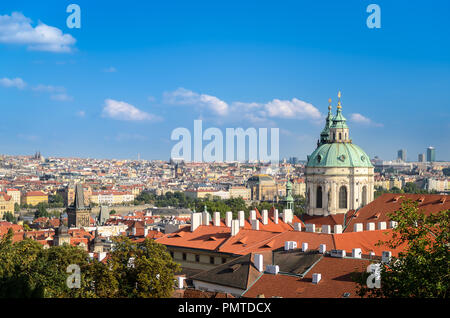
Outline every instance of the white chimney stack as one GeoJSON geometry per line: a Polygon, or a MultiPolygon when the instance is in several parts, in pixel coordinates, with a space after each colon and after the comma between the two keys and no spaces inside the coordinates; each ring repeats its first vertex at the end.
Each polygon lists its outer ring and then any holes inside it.
{"type": "Polygon", "coordinates": [[[306,232],[315,232],[315,224],[306,224],[306,232]]]}
{"type": "Polygon", "coordinates": [[[308,250],[308,243],[302,243],[302,250],[303,252],[307,252],[308,250]]]}
{"type": "Polygon", "coordinates": [[[220,212],[214,212],[213,221],[214,226],[220,226],[220,212]]]}
{"type": "Polygon", "coordinates": [[[227,227],[231,227],[232,221],[233,216],[231,211],[227,211],[226,213],[225,222],[227,227]]]}
{"type": "Polygon", "coordinates": [[[371,231],[375,230],[375,223],[371,222],[366,224],[366,229],[367,231],[371,231]]]}
{"type": "Polygon", "coordinates": [[[239,225],[240,227],[244,227],[245,225],[245,215],[244,211],[239,211],[238,214],[239,225]]]}
{"type": "Polygon", "coordinates": [[[178,277],[177,278],[178,288],[180,289],[184,289],[184,285],[185,277],[180,277],[182,276],[178,277]]]}
{"type": "Polygon", "coordinates": [[[259,272],[263,272],[264,271],[263,260],[263,255],[261,254],[255,254],[254,257],[254,264],[257,269],[259,272]]]}
{"type": "Polygon", "coordinates": [[[334,225],[334,234],[341,234],[343,229],[342,230],[342,225],[334,225]]]}
{"type": "Polygon", "coordinates": [[[203,213],[202,211],[202,224],[205,225],[209,225],[210,223],[210,214],[208,212],[204,211],[203,213]]]}
{"type": "Polygon", "coordinates": [[[355,248],[353,249],[352,250],[352,257],[355,258],[361,258],[362,252],[360,248],[355,248]]]}
{"type": "Polygon", "coordinates": [[[284,246],[284,250],[287,251],[294,249],[298,248],[297,247],[297,242],[293,241],[286,241],[284,246]]]}
{"type": "Polygon", "coordinates": [[[322,225],[322,233],[329,234],[331,234],[331,226],[329,225],[322,225]]]}
{"type": "Polygon", "coordinates": [[[254,210],[250,210],[250,221],[255,220],[256,220],[256,211],[254,210]]]}
{"type": "Polygon", "coordinates": [[[269,265],[266,267],[266,271],[271,274],[277,275],[279,271],[279,266],[277,265],[269,265]]]}
{"type": "Polygon", "coordinates": [[[283,222],[287,224],[288,223],[292,223],[293,219],[293,214],[291,209],[284,209],[283,212],[283,222]]]}
{"type": "Polygon", "coordinates": [[[294,224],[294,230],[297,231],[301,231],[302,227],[301,228],[301,223],[299,222],[295,223],[294,224]]]}
{"type": "Polygon", "coordinates": [[[259,230],[259,222],[260,224],[259,220],[255,220],[257,219],[251,221],[253,231],[254,230],[259,230]]]}
{"type": "Polygon", "coordinates": [[[274,212],[274,223],[277,224],[278,224],[279,215],[278,210],[279,209],[275,209],[274,212]]]}
{"type": "Polygon", "coordinates": [[[149,232],[149,231],[148,227],[145,227],[144,230],[144,237],[147,237],[149,232]]]}
{"type": "Polygon", "coordinates": [[[321,274],[319,273],[314,273],[312,276],[312,283],[314,284],[318,284],[320,282],[321,278],[321,274]]]}
{"type": "Polygon", "coordinates": [[[132,235],[135,236],[136,236],[136,228],[134,225],[132,228],[132,235]]]}
{"type": "Polygon", "coordinates": [[[202,220],[202,214],[200,213],[191,213],[191,232],[195,231],[201,224],[202,220]]]}
{"type": "Polygon", "coordinates": [[[355,223],[354,226],[354,232],[362,232],[363,230],[363,224],[361,223],[355,223]]]}
{"type": "Polygon", "coordinates": [[[326,244],[320,244],[319,247],[319,253],[324,254],[325,254],[326,250],[326,244]]]}
{"type": "Polygon", "coordinates": [[[232,220],[231,229],[231,236],[236,236],[238,233],[240,229],[239,220],[232,220]]]}
{"type": "Polygon", "coordinates": [[[378,230],[386,230],[386,222],[379,222],[378,225],[378,230]]]}
{"type": "Polygon", "coordinates": [[[389,223],[389,227],[392,228],[396,228],[398,224],[398,222],[394,221],[390,221],[389,223]]]}
{"type": "Polygon", "coordinates": [[[383,251],[382,254],[382,263],[389,263],[391,259],[392,255],[393,254],[389,251],[383,251]]]}
{"type": "Polygon", "coordinates": [[[263,225],[267,225],[268,223],[268,209],[267,211],[266,209],[262,211],[262,223],[263,225]]]}

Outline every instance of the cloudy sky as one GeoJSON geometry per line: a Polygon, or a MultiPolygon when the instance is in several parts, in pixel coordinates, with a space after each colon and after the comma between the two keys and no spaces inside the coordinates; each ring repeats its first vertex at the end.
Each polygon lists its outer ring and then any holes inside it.
{"type": "Polygon", "coordinates": [[[2,154],[31,154],[38,149],[46,156],[72,156],[114,158],[168,159],[175,142],[170,140],[171,131],[180,126],[193,131],[194,119],[203,119],[203,128],[218,127],[225,133],[225,128],[276,127],[280,129],[280,156],[304,158],[313,151],[324,122],[330,97],[335,112],[338,90],[342,92],[343,114],[347,118],[352,139],[372,157],[376,155],[385,159],[393,159],[400,148],[406,148],[408,159],[413,160],[429,146],[435,146],[437,160],[450,160],[450,43],[449,1],[435,1],[432,6],[426,1],[376,1],[381,9],[381,29],[368,29],[366,7],[374,1],[170,1],[126,1],[71,1],[81,7],[81,29],[70,29],[66,24],[68,3],[61,1],[18,1],[0,3],[0,130],[2,154]]]}

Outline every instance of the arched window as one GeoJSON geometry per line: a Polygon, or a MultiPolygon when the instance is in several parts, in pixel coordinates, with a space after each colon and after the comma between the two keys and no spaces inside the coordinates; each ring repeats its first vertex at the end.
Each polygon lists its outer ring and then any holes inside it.
{"type": "Polygon", "coordinates": [[[340,132],[339,134],[339,140],[343,139],[342,138],[342,134],[340,132]]]}
{"type": "Polygon", "coordinates": [[[322,187],[320,186],[317,187],[316,198],[316,208],[322,208],[322,187]]]}
{"type": "Polygon", "coordinates": [[[364,207],[367,203],[367,186],[363,186],[362,193],[362,204],[364,207]]]}
{"type": "Polygon", "coordinates": [[[347,188],[345,186],[341,186],[339,190],[339,208],[342,209],[346,209],[347,207],[347,188]]]}

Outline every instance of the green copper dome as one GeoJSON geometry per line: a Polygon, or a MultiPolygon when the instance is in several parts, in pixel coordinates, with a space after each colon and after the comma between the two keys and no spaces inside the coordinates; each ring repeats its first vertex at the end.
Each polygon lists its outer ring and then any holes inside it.
{"type": "Polygon", "coordinates": [[[367,154],[358,146],[351,143],[328,143],[320,145],[309,157],[308,160],[307,167],[367,167],[371,168],[373,167],[367,154]]]}

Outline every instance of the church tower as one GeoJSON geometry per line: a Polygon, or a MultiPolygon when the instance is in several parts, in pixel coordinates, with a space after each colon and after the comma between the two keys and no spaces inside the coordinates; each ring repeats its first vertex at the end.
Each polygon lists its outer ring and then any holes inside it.
{"type": "Polygon", "coordinates": [[[341,95],[339,91],[338,98],[337,111],[334,117],[331,112],[331,99],[328,109],[329,110],[325,126],[320,135],[316,150],[308,157],[305,174],[306,180],[306,199],[307,207],[305,212],[309,215],[327,215],[345,213],[351,210],[355,210],[374,200],[374,168],[367,154],[350,140],[349,129],[346,123],[346,118],[342,115],[341,95]]]}
{"type": "Polygon", "coordinates": [[[84,203],[84,192],[82,184],[77,184],[75,190],[75,197],[73,205],[69,207],[67,211],[68,217],[68,227],[75,227],[79,228],[84,227],[90,227],[90,207],[86,207],[84,203]]]}

